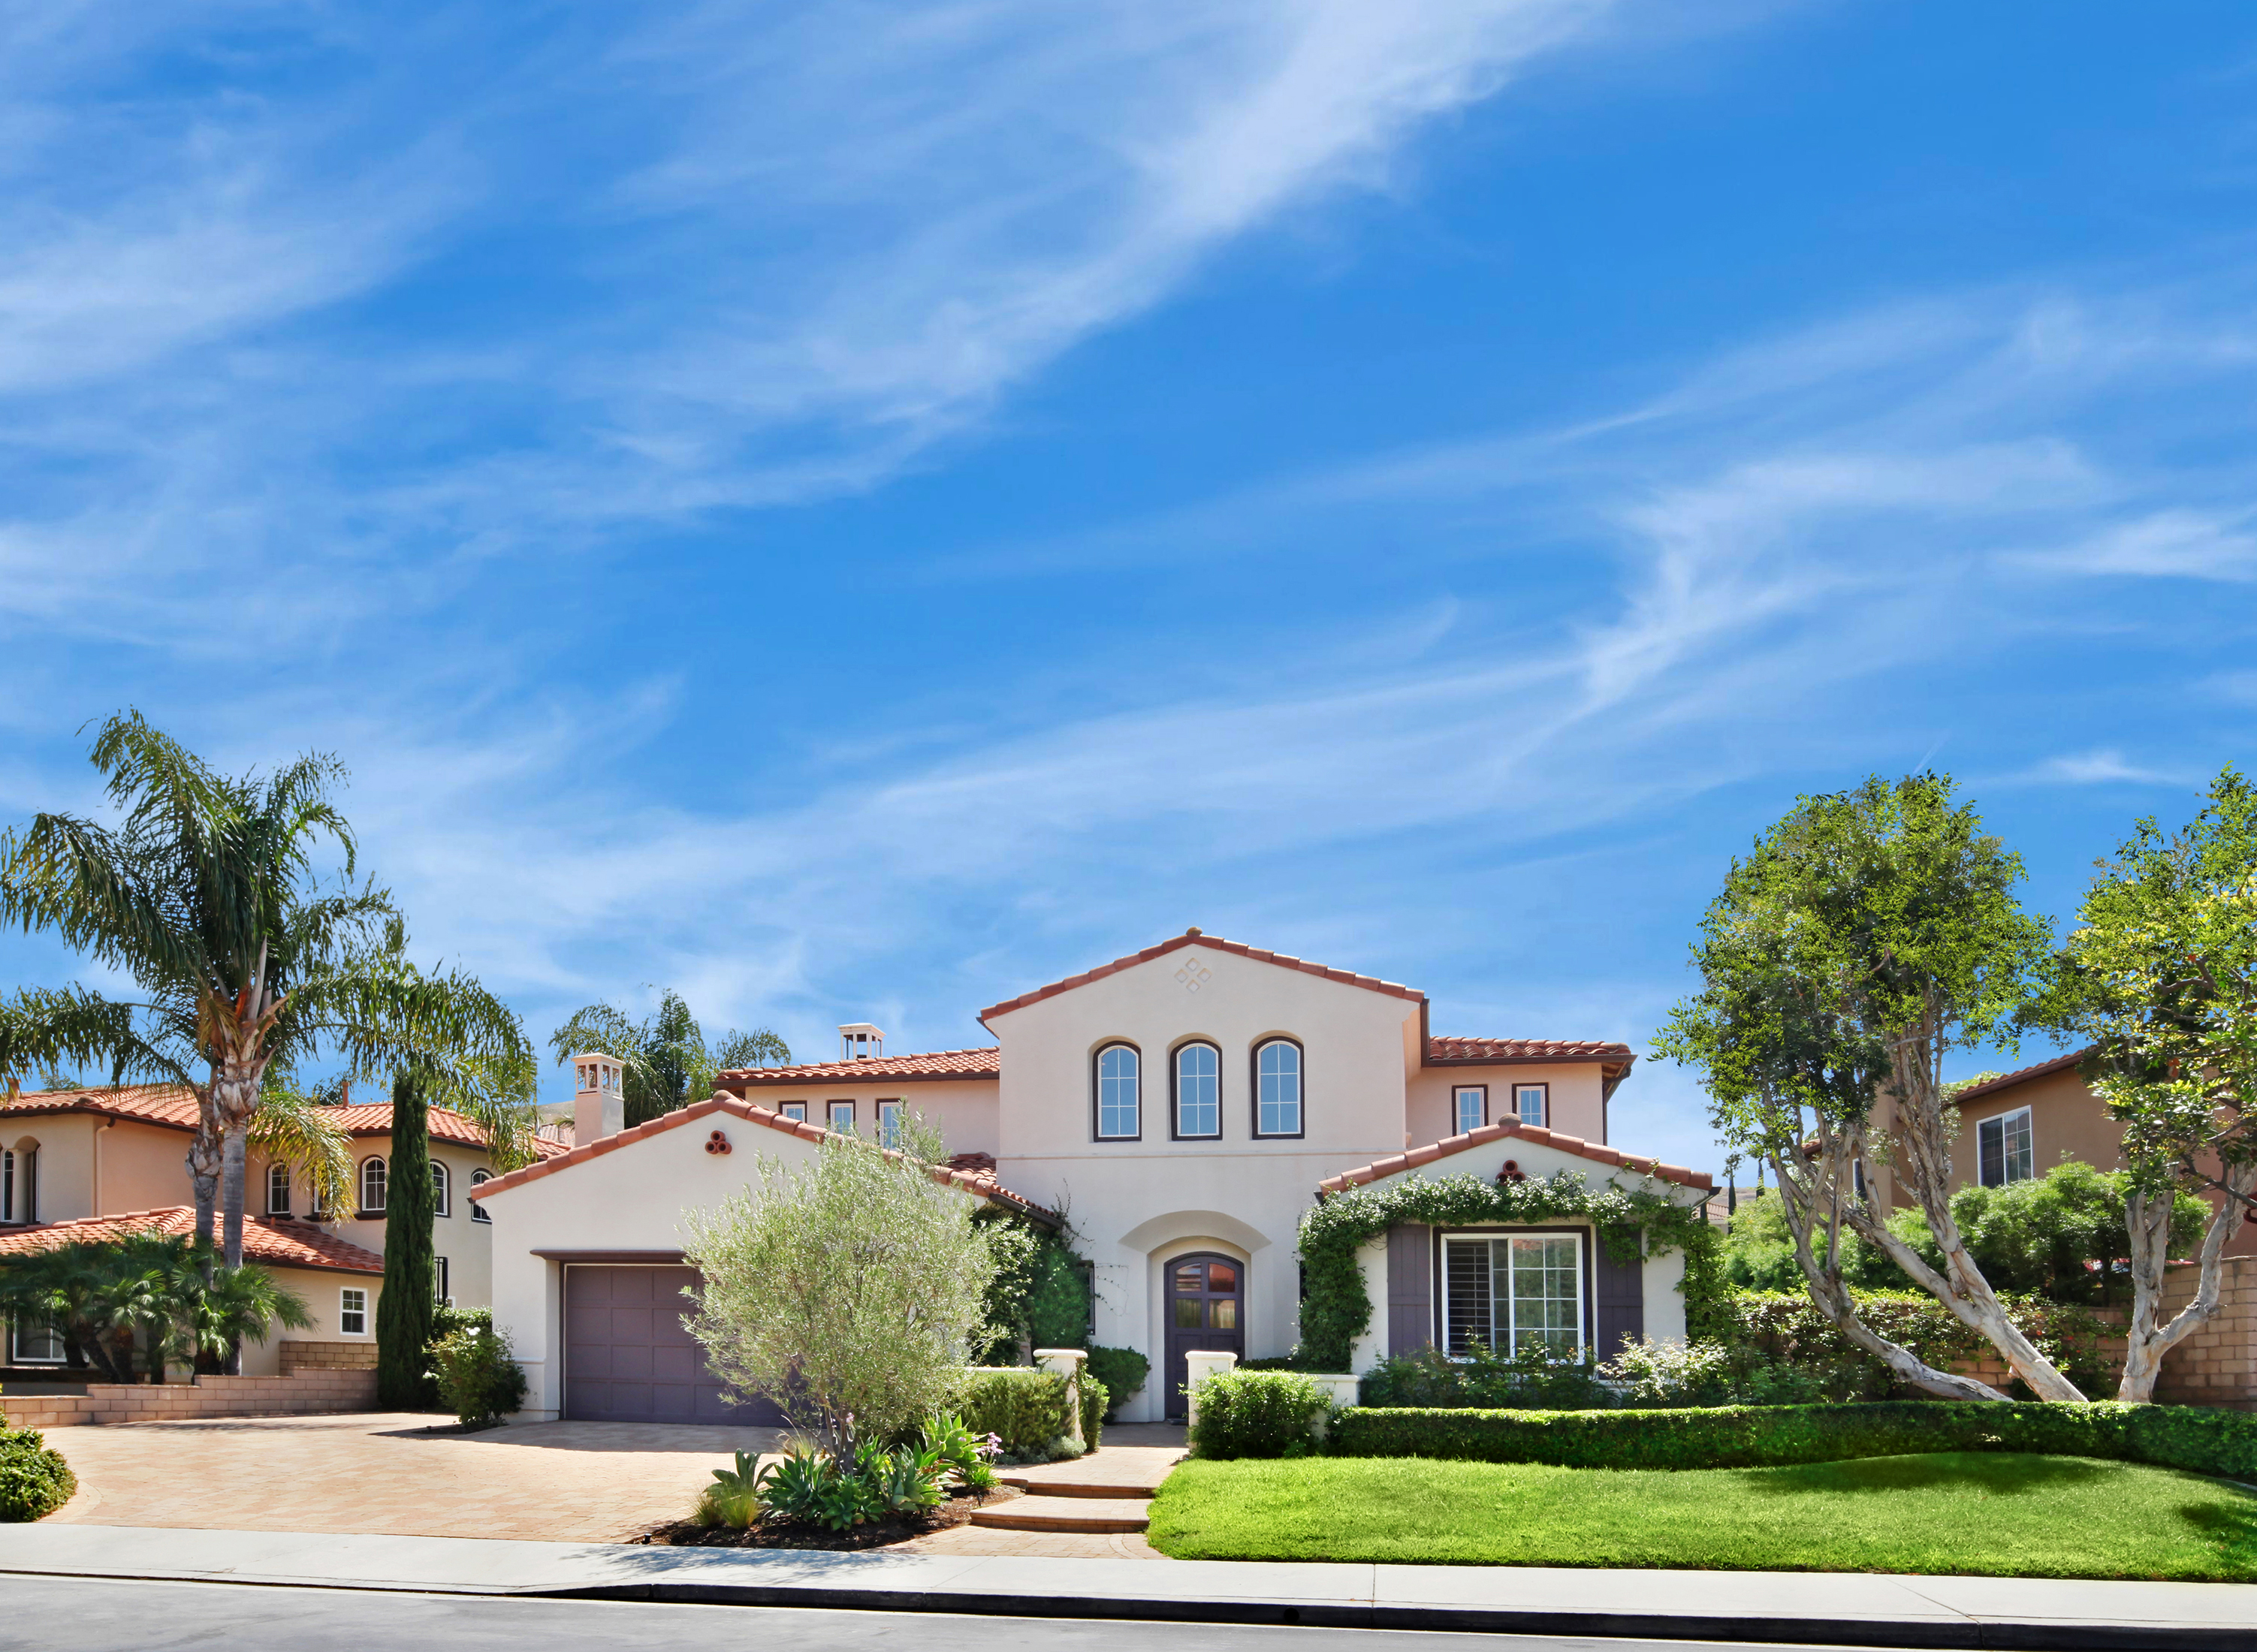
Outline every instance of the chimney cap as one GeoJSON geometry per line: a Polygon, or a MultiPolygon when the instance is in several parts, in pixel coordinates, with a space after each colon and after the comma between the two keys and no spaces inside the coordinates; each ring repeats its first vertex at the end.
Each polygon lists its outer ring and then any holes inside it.
{"type": "Polygon", "coordinates": [[[842,1034],[860,1034],[878,1037],[883,1037],[881,1030],[874,1024],[865,1022],[840,1024],[838,1030],[842,1034]]]}

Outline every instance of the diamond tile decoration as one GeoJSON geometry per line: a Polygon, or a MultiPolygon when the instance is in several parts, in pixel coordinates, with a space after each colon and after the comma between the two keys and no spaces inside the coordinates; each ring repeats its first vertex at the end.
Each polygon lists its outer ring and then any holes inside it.
{"type": "Polygon", "coordinates": [[[1175,973],[1175,978],[1183,985],[1187,992],[1195,994],[1212,979],[1212,971],[1194,955],[1187,955],[1182,965],[1175,973]]]}

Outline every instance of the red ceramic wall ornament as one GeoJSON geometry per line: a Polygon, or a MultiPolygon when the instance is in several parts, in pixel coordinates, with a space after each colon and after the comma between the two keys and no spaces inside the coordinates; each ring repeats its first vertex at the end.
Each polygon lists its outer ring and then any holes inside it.
{"type": "Polygon", "coordinates": [[[704,1146],[706,1153],[715,1154],[728,1154],[732,1150],[731,1143],[723,1130],[716,1129],[711,1132],[704,1146]]]}
{"type": "Polygon", "coordinates": [[[1525,1177],[1516,1161],[1508,1159],[1504,1163],[1497,1179],[1500,1183],[1524,1182],[1525,1177]]]}

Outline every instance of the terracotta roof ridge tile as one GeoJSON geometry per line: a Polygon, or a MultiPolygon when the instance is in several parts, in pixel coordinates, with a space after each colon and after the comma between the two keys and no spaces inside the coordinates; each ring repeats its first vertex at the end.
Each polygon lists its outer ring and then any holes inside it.
{"type": "Polygon", "coordinates": [[[1401,985],[1230,941],[1193,929],[1112,962],[1051,983],[983,1009],[977,1015],[983,1024],[992,1016],[1005,1013],[1074,989],[1178,950],[1199,946],[1400,998],[1422,1005],[1426,1001],[1423,992],[1401,985]]]}
{"type": "Polygon", "coordinates": [[[1697,1190],[1714,1190],[1710,1175],[1661,1162],[1657,1156],[1627,1154],[1616,1148],[1546,1128],[1508,1120],[1491,1124],[1421,1147],[1383,1157],[1370,1163],[1328,1177],[1319,1183],[1319,1195],[1341,1192],[1509,1137],[1518,1137],[1602,1164],[1634,1170],[1652,1178],[1697,1190]]]}
{"type": "Polygon", "coordinates": [[[1959,1105],[1971,1098],[1985,1096],[2024,1082],[2077,1065],[2091,1054],[2093,1047],[2086,1046],[2058,1056],[2000,1075],[1964,1089],[1948,1098],[1949,1105],[1959,1105]]]}

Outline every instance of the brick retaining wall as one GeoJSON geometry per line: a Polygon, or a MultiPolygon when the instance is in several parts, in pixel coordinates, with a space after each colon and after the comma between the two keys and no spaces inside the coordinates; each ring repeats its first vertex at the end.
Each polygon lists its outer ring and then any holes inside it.
{"type": "MultiPolygon", "coordinates": [[[[2166,1354],[2154,1395],[2157,1402],[2257,1409],[2257,1256],[2229,1256],[2224,1260],[2218,1315],[2166,1354]]],[[[2198,1267],[2170,1267],[2165,1277],[2165,1311],[2174,1315],[2190,1301],[2199,1282],[2198,1267]]],[[[2010,1374],[2003,1360],[1987,1347],[1978,1358],[1953,1363],[1950,1369],[2004,1389],[2010,1374]]],[[[2091,1397],[2113,1397],[2127,1348],[2122,1336],[2104,1336],[2099,1352],[2112,1375],[2105,1392],[2091,1397]]],[[[2095,1311],[2121,1326],[2128,1310],[2119,1307],[2095,1311]]]]}
{"type": "Polygon", "coordinates": [[[10,1396],[0,1393],[0,1407],[11,1426],[43,1429],[138,1422],[364,1412],[375,1409],[376,1373],[371,1370],[301,1370],[290,1376],[258,1377],[203,1376],[193,1384],[137,1385],[89,1384],[84,1396],[59,1394],[10,1396]]]}
{"type": "Polygon", "coordinates": [[[372,1340],[322,1342],[284,1340],[278,1345],[281,1374],[287,1376],[302,1370],[374,1370],[378,1363],[377,1347],[372,1340]]]}

